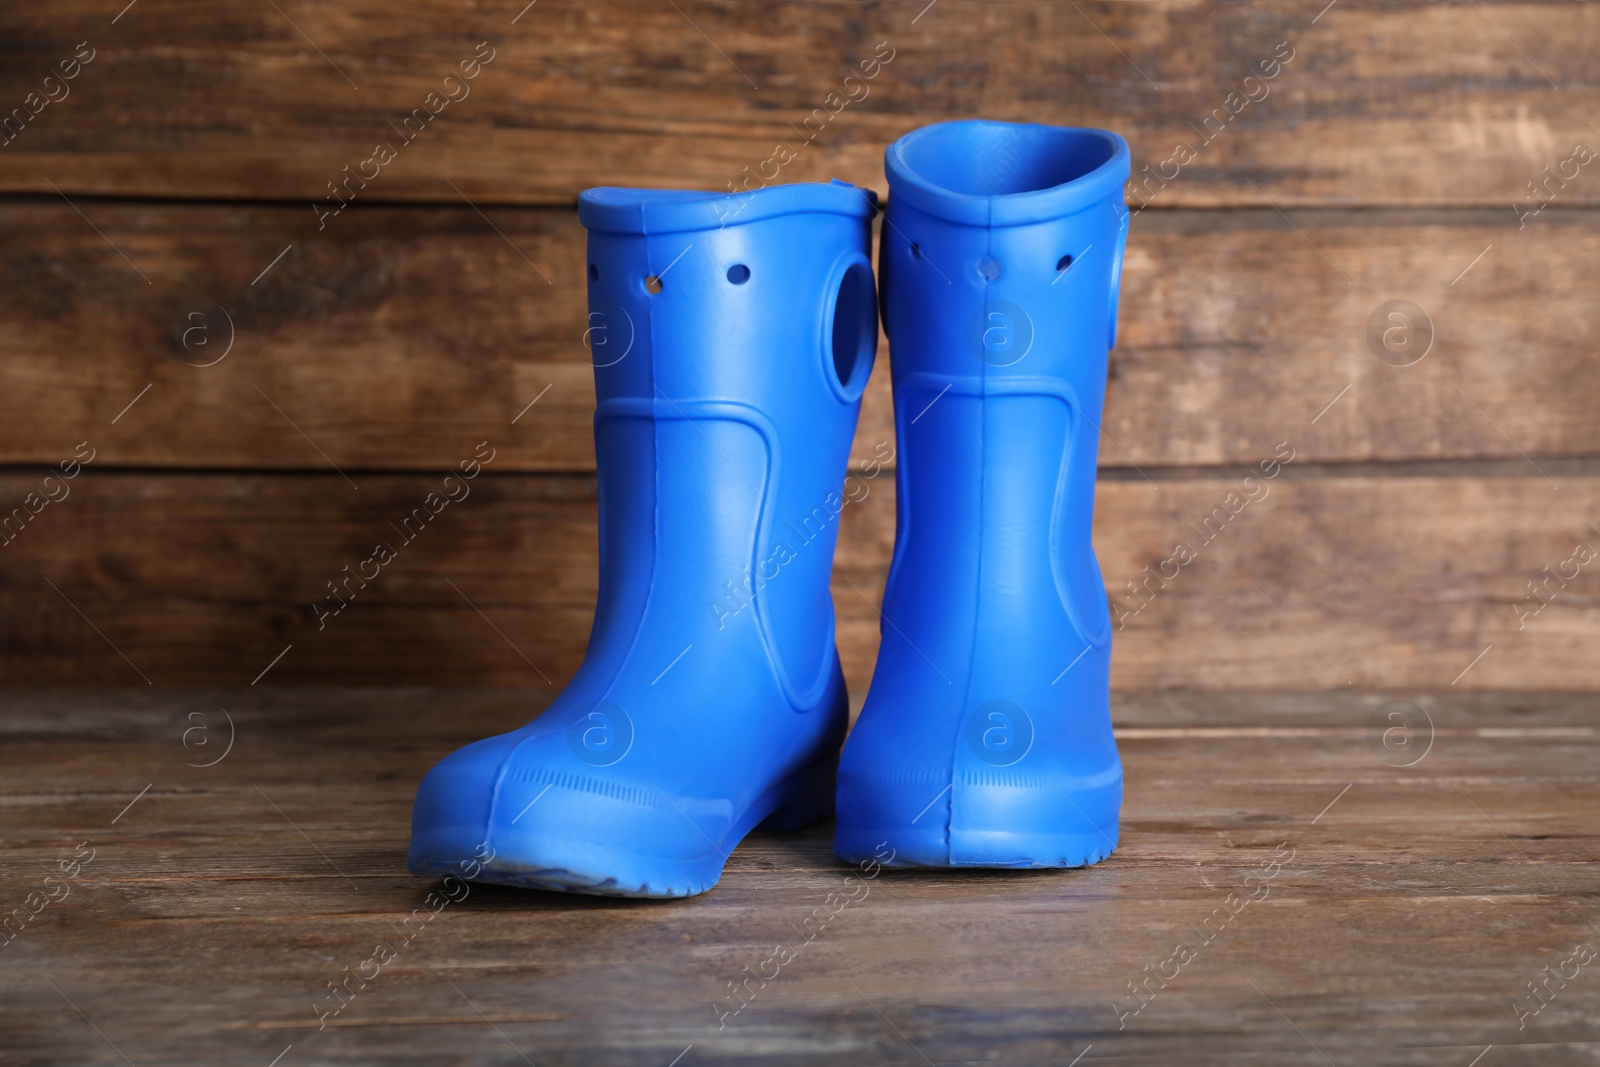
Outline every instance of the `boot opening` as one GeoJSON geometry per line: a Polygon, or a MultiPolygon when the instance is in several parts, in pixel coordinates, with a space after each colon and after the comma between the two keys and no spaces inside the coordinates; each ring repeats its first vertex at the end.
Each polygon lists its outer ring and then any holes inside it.
{"type": "Polygon", "coordinates": [[[1090,174],[1113,158],[1118,148],[1113,137],[1096,130],[972,121],[947,123],[925,128],[901,140],[902,159],[907,169],[926,182],[954,194],[986,197],[1039,191],[1064,185],[1090,174]]]}

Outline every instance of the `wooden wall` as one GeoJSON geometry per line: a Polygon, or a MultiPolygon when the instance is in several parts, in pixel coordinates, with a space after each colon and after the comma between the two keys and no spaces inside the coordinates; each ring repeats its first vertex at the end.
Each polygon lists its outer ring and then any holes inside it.
{"type": "MultiPolygon", "coordinates": [[[[0,684],[560,684],[581,658],[595,586],[592,384],[585,354],[579,189],[602,183],[726,188],[790,145],[780,181],[842,178],[883,190],[882,146],[921,123],[970,116],[1111,127],[1134,147],[1133,218],[1102,442],[1096,544],[1120,620],[1112,671],[1118,686],[1584,688],[1600,685],[1599,490],[1600,213],[1600,3],[1287,0],[732,3],[709,0],[481,0],[467,3],[298,0],[220,8],[158,0],[66,0],[1,10],[0,143],[0,507],[39,507],[0,547],[0,684]],[[311,603],[482,441],[495,451],[486,473],[340,615],[319,627],[311,603]],[[1211,541],[1198,532],[1256,461],[1292,448],[1294,460],[1211,541]],[[1420,308],[1412,364],[1368,340],[1395,300],[1420,308]],[[328,191],[384,142],[400,147],[341,213],[328,191]],[[408,142],[398,127],[417,108],[440,109],[408,142]],[[53,466],[93,454],[72,480],[43,481],[53,466]],[[876,56],[876,76],[849,89],[842,79],[876,56]],[[1195,558],[1163,566],[1182,542],[1195,558]]],[[[894,512],[891,475],[847,511],[835,582],[842,648],[854,688],[869,679],[894,512]]],[[[863,411],[857,458],[892,436],[886,361],[880,363],[863,411]]]]}

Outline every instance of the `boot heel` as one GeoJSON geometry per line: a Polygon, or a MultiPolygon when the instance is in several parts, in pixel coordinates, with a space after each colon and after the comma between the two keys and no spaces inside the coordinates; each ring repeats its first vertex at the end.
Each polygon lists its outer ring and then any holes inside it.
{"type": "Polygon", "coordinates": [[[779,832],[790,832],[825,820],[833,816],[836,785],[837,757],[832,757],[797,772],[775,786],[769,795],[773,798],[775,805],[771,813],[758,825],[758,829],[779,832]]]}

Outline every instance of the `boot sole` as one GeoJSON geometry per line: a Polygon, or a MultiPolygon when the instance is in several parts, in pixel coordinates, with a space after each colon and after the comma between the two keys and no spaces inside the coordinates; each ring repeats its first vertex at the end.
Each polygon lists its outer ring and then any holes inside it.
{"type": "MultiPolygon", "coordinates": [[[[470,881],[588,895],[646,899],[672,899],[702,894],[718,883],[728,856],[753,829],[791,832],[827,819],[833,814],[837,764],[837,755],[801,770],[774,785],[753,802],[730,833],[726,850],[686,860],[643,857],[634,849],[599,846],[592,842],[542,837],[536,844],[537,855],[520,857],[499,849],[470,881]]],[[[408,867],[413,874],[463,876],[460,867],[472,857],[442,858],[423,840],[414,843],[408,867]]],[[[444,835],[451,842],[462,840],[461,834],[447,831],[444,835]]]]}

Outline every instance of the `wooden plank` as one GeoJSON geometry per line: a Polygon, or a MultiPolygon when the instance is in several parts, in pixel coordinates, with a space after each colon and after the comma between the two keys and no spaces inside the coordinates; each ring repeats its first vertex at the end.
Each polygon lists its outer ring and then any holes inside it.
{"type": "Polygon", "coordinates": [[[1491,1044],[1504,1062],[1577,1066],[1596,1041],[1595,992],[1579,971],[1519,1030],[1516,1007],[1532,1003],[1524,984],[1595,938],[1582,913],[1596,893],[1594,803],[1600,799],[1600,744],[1594,695],[1408,693],[1433,714],[1438,744],[1406,769],[1375,759],[1366,725],[1385,693],[1118,693],[1114,708],[1127,780],[1120,846],[1109,860],[1085,871],[890,871],[862,880],[831,856],[831,824],[790,835],[755,834],[733,854],[722,883],[706,896],[655,906],[477,885],[407,937],[401,926],[437,884],[402,871],[414,782],[435,759],[467,741],[520,724],[542,704],[542,691],[248,689],[156,693],[140,690],[16,696],[0,726],[0,901],[17,905],[84,842],[94,858],[0,953],[0,1044],[27,1063],[239,1062],[584,1064],[921,1062],[1066,1062],[1083,1052],[1128,1063],[1465,1064],[1491,1044]],[[315,1005],[381,943],[400,948],[321,1030],[315,1005]],[[780,943],[800,946],[795,958],[719,1026],[718,1003],[780,943]],[[237,744],[210,768],[182,734],[199,721],[223,738],[218,705],[230,708],[237,744]],[[1129,991],[1182,943],[1197,947],[1175,979],[1149,983],[1144,1006],[1129,991]],[[1215,909],[1253,873],[1266,891],[1216,931],[1215,909]],[[807,942],[794,930],[836,891],[856,898],[807,942]],[[1296,731],[1318,733],[1311,746],[1285,738],[1296,731]]]}
{"type": "MultiPolygon", "coordinates": [[[[571,211],[356,208],[321,235],[292,207],[83,203],[87,220],[63,203],[0,204],[0,276],[8,278],[8,327],[0,336],[0,462],[56,463],[87,439],[104,465],[195,468],[424,469],[453,464],[461,448],[491,436],[502,450],[501,469],[592,471],[593,383],[585,345],[584,235],[571,211]]],[[[1599,393],[1589,369],[1600,341],[1600,223],[1588,213],[1551,210],[1518,232],[1496,213],[1299,213],[1296,227],[1266,208],[1239,212],[1147,212],[1136,218],[1126,257],[1120,343],[1112,358],[1100,462],[1110,468],[1254,463],[1287,438],[1323,462],[1600,455],[1599,393]],[[1417,364],[1368,343],[1369,327],[1391,328],[1385,307],[1401,299],[1422,309],[1410,344],[1432,347],[1417,364]]],[[[893,437],[886,344],[882,343],[854,452],[859,465],[893,437]]]]}
{"type": "MultiPolygon", "coordinates": [[[[195,468],[427,469],[453,466],[462,450],[489,436],[501,449],[501,469],[593,471],[594,385],[586,334],[585,234],[572,210],[495,210],[488,219],[469,208],[355,210],[324,236],[289,207],[86,204],[93,228],[65,204],[0,206],[3,271],[16,282],[10,303],[18,318],[0,341],[0,460],[55,463],[89,438],[106,464],[195,468]]],[[[869,391],[858,463],[872,458],[876,442],[893,438],[887,373],[880,373],[869,391]]]]}
{"type": "MultiPolygon", "coordinates": [[[[492,463],[461,502],[449,505],[412,543],[401,543],[393,525],[439,486],[440,475],[355,474],[357,489],[337,475],[79,473],[66,499],[48,505],[8,544],[0,601],[0,684],[195,685],[272,684],[560,685],[581,660],[595,593],[595,511],[591,476],[496,476],[492,463]],[[335,606],[326,586],[368,556],[378,540],[400,543],[397,558],[335,618],[320,620],[311,605],[335,606]]],[[[1205,475],[1148,482],[1136,475],[1101,480],[1096,543],[1120,628],[1114,638],[1113,683],[1120,687],[1280,688],[1291,685],[1586,689],[1600,684],[1593,566],[1575,547],[1600,552],[1600,534],[1591,525],[1600,479],[1595,473],[1381,476],[1302,466],[1297,458],[1270,480],[1205,475]]],[[[879,623],[876,607],[893,541],[893,484],[884,474],[843,514],[834,590],[846,676],[859,697],[871,676],[879,623]]],[[[19,504],[43,485],[37,474],[0,475],[0,500],[19,504]]]]}
{"type": "MultiPolygon", "coordinates": [[[[882,146],[916,125],[963,116],[1113,127],[1130,137],[1137,169],[1177,176],[1151,186],[1155,203],[1194,206],[1335,203],[1354,205],[1490,204],[1506,213],[1583,141],[1593,146],[1600,91],[1589,47],[1600,33],[1600,15],[1591,4],[1510,2],[1444,5],[1417,0],[1390,3],[1157,0],[1149,3],[823,2],[777,6],[705,2],[500,3],[463,12],[455,4],[295,3],[200,12],[174,0],[144,0],[132,11],[75,0],[43,8],[9,5],[0,24],[12,60],[0,78],[0,102],[33,110],[0,157],[0,190],[178,197],[300,200],[305,214],[382,142],[396,153],[358,193],[362,200],[458,201],[459,193],[485,202],[570,203],[582,187],[611,184],[725,188],[730,181],[843,179],[880,187],[882,146]],[[96,56],[65,86],[42,81],[82,43],[96,56]],[[493,57],[470,83],[449,88],[443,78],[477,54],[493,57]],[[424,105],[439,113],[408,141],[399,123],[424,105]],[[775,166],[779,144],[796,158],[775,166]]],[[[1600,184],[1588,168],[1558,191],[1565,203],[1600,203],[1600,184]]]]}
{"type": "Polygon", "coordinates": [[[1595,455],[1600,448],[1589,401],[1567,405],[1579,391],[1600,345],[1600,315],[1592,295],[1600,284],[1600,232],[1584,214],[1552,211],[1519,232],[1492,213],[1298,213],[1293,221],[1272,212],[1146,212],[1135,221],[1127,248],[1118,346],[1112,354],[1101,453],[1104,466],[1254,463],[1287,439],[1321,462],[1595,455]]]}

